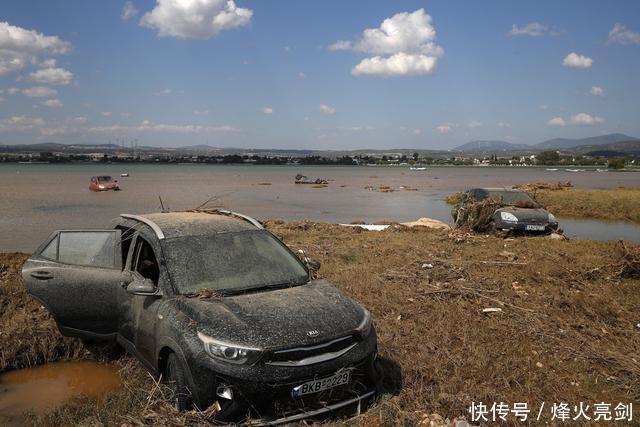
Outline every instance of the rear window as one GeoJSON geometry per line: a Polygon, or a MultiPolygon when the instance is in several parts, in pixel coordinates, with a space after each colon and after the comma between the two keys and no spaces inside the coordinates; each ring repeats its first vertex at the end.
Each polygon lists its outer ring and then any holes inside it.
{"type": "MultiPolygon", "coordinates": [[[[57,258],[58,262],[69,264],[97,267],[105,267],[112,268],[118,265],[116,258],[116,232],[108,231],[62,231],[54,241],[59,240],[57,258]]],[[[54,249],[49,248],[53,245],[49,244],[41,254],[48,258],[44,253],[50,254],[54,253],[54,249]]]]}
{"type": "Polygon", "coordinates": [[[112,182],[112,177],[108,176],[102,176],[98,177],[98,182],[101,183],[105,183],[112,182]]]}

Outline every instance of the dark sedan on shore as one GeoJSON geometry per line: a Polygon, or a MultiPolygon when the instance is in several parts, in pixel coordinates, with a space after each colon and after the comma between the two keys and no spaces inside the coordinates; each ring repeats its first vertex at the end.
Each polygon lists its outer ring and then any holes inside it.
{"type": "Polygon", "coordinates": [[[492,217],[495,228],[499,230],[526,233],[549,233],[558,229],[558,222],[554,215],[543,208],[525,192],[519,190],[499,188],[474,188],[463,193],[462,200],[452,209],[452,216],[457,225],[459,218],[463,217],[462,210],[467,209],[471,204],[489,199],[502,206],[495,210],[492,217]]]}
{"type": "Polygon", "coordinates": [[[303,262],[279,240],[252,218],[227,210],[133,215],[123,214],[109,228],[101,230],[61,230],[53,233],[24,265],[23,276],[28,292],[51,312],[62,334],[92,340],[115,341],[136,357],[151,372],[167,381],[174,388],[174,403],[181,411],[192,407],[215,414],[216,421],[238,421],[255,416],[270,424],[292,422],[342,408],[359,406],[377,393],[378,379],[376,333],[369,312],[325,280],[314,278],[309,269],[310,263],[303,262]]]}

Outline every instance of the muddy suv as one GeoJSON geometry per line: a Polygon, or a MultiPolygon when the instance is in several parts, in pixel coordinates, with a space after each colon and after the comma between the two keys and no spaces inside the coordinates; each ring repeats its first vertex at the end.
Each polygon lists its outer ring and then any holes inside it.
{"type": "Polygon", "coordinates": [[[233,212],[217,210],[205,212],[158,213],[141,216],[122,215],[106,230],[62,230],[54,232],[25,264],[22,272],[28,291],[51,312],[62,334],[86,339],[115,341],[140,360],[148,370],[166,380],[174,387],[177,408],[213,409],[218,420],[240,420],[249,416],[275,423],[293,421],[357,404],[373,396],[376,388],[376,334],[368,311],[342,294],[327,281],[311,279],[308,267],[280,241],[253,219],[233,212]]]}

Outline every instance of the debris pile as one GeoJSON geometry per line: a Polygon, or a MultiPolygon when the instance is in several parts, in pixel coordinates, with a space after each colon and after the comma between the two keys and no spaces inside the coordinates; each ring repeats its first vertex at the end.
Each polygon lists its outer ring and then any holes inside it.
{"type": "Polygon", "coordinates": [[[617,276],[621,278],[633,278],[637,279],[640,278],[640,246],[628,247],[624,241],[619,241],[619,250],[621,253],[620,261],[616,267],[617,271],[617,276]]]}
{"type": "Polygon", "coordinates": [[[535,195],[538,190],[547,190],[556,191],[565,190],[573,187],[573,184],[569,181],[565,182],[549,183],[541,182],[522,184],[516,184],[512,186],[513,189],[517,189],[525,192],[531,195],[535,198],[535,195]]]}
{"type": "Polygon", "coordinates": [[[493,216],[497,209],[499,209],[504,206],[503,204],[491,199],[486,199],[481,201],[466,203],[458,208],[455,224],[456,228],[467,228],[476,232],[495,232],[495,224],[493,220],[493,216]]]}
{"type": "Polygon", "coordinates": [[[325,179],[318,178],[314,179],[311,179],[306,176],[301,174],[297,174],[295,177],[295,184],[310,184],[323,185],[327,185],[328,181],[325,179]]]}

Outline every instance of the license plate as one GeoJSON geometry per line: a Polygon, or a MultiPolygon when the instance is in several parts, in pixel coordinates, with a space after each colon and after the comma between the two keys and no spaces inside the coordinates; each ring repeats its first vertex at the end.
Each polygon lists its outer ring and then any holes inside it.
{"type": "Polygon", "coordinates": [[[543,231],[545,230],[545,226],[544,225],[540,225],[530,224],[525,226],[525,230],[536,231],[543,231]]]}
{"type": "Polygon", "coordinates": [[[332,376],[321,379],[309,381],[293,388],[291,394],[295,397],[308,394],[316,393],[335,387],[349,383],[350,375],[350,371],[343,372],[339,373],[332,376]]]}

